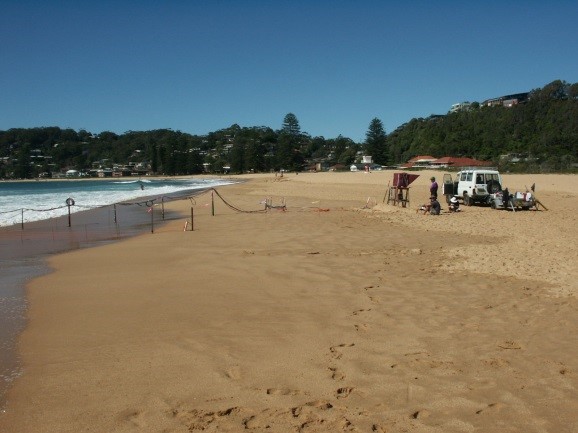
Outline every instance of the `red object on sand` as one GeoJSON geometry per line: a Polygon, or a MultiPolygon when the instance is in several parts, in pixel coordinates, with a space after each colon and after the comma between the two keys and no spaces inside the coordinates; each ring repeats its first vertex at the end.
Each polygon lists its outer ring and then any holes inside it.
{"type": "Polygon", "coordinates": [[[416,174],[402,173],[394,173],[393,187],[394,186],[400,188],[406,188],[414,181],[420,176],[416,174]]]}

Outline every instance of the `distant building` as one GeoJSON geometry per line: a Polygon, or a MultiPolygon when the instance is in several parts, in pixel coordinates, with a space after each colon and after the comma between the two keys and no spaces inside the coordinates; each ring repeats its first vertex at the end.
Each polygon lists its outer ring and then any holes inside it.
{"type": "Polygon", "coordinates": [[[97,173],[97,177],[102,178],[108,177],[112,177],[113,175],[113,171],[110,169],[100,169],[95,173],[97,173]]]}
{"type": "MultiPolygon", "coordinates": [[[[343,164],[338,163],[329,167],[328,166],[328,171],[344,171],[346,170],[346,166],[343,164]]],[[[322,170],[318,170],[316,171],[320,171],[322,170]]]]}
{"type": "Polygon", "coordinates": [[[372,164],[372,156],[364,155],[362,158],[361,162],[364,164],[372,164]]]}
{"type": "Polygon", "coordinates": [[[523,103],[527,101],[529,97],[529,92],[524,92],[526,93],[521,93],[503,96],[496,98],[489,99],[484,101],[480,104],[483,107],[502,106],[507,107],[511,107],[520,103],[523,103]]]}
{"type": "Polygon", "coordinates": [[[429,156],[418,156],[411,159],[405,164],[400,167],[405,168],[456,168],[463,167],[486,166],[490,166],[493,164],[488,161],[482,161],[471,158],[457,157],[452,157],[448,156],[440,158],[436,158],[429,156]]]}
{"type": "Polygon", "coordinates": [[[471,106],[471,103],[466,101],[466,102],[457,103],[452,105],[450,111],[450,113],[456,113],[456,112],[468,110],[471,106]]]}
{"type": "Polygon", "coordinates": [[[427,155],[420,155],[412,158],[404,165],[404,167],[409,168],[429,167],[433,161],[435,161],[437,158],[427,155]]]}
{"type": "Polygon", "coordinates": [[[447,168],[470,167],[479,167],[489,166],[493,165],[492,162],[478,160],[471,158],[460,157],[460,158],[447,156],[438,159],[432,162],[431,165],[432,167],[447,168]]]}

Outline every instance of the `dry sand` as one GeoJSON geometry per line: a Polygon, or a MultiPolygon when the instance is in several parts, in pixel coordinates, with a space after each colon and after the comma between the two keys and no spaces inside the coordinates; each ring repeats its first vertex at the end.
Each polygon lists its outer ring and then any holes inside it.
{"type": "Polygon", "coordinates": [[[274,209],[266,213],[238,213],[217,199],[212,217],[210,193],[194,200],[194,231],[182,231],[191,205],[187,200],[168,205],[185,216],[151,233],[117,243],[51,257],[50,264],[56,271],[29,284],[30,322],[19,343],[25,370],[9,394],[7,411],[0,415],[1,432],[243,432],[578,432],[578,349],[576,333],[578,326],[578,224],[578,177],[561,175],[503,176],[511,192],[536,182],[536,194],[549,211],[510,212],[467,206],[461,213],[427,217],[415,211],[428,198],[428,171],[412,184],[409,208],[395,207],[382,203],[392,172],[363,173],[312,173],[252,176],[250,182],[218,189],[228,203],[242,210],[260,210],[268,196],[276,206],[285,201],[288,210],[274,209]]]}

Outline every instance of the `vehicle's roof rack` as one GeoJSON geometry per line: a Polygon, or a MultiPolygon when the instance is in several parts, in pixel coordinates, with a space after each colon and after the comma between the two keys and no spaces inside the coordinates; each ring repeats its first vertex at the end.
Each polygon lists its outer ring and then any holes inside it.
{"type": "Polygon", "coordinates": [[[459,171],[470,170],[491,170],[498,171],[498,169],[497,167],[479,166],[471,166],[467,167],[461,167],[460,166],[459,171]]]}

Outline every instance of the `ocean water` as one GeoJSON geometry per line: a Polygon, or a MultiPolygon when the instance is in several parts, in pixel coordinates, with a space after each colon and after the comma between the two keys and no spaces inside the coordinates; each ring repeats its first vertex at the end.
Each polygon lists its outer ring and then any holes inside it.
{"type": "MultiPolygon", "coordinates": [[[[150,221],[146,207],[166,200],[185,199],[212,187],[223,186],[237,182],[227,179],[195,179],[191,178],[144,179],[63,180],[46,181],[0,182],[0,413],[7,408],[6,394],[13,382],[23,373],[16,348],[19,335],[26,326],[27,304],[25,286],[29,281],[49,271],[43,262],[46,255],[67,250],[85,247],[130,236],[150,229],[138,225],[144,214],[148,225],[150,221]],[[71,214],[83,211],[91,212],[74,216],[72,226],[68,227],[64,218],[68,213],[68,198],[75,202],[70,208],[71,214]],[[119,208],[119,222],[114,224],[111,212],[114,204],[127,204],[119,208]],[[29,223],[45,220],[40,226],[29,223]]],[[[161,218],[157,211],[156,220],[161,218]]]]}
{"type": "Polygon", "coordinates": [[[69,208],[71,213],[124,202],[134,201],[140,198],[158,198],[174,196],[183,193],[230,184],[235,182],[225,179],[196,179],[190,178],[176,179],[128,179],[116,178],[99,180],[66,180],[7,182],[0,182],[0,227],[53,218],[68,214],[67,200],[71,198],[75,204],[69,208]]]}

